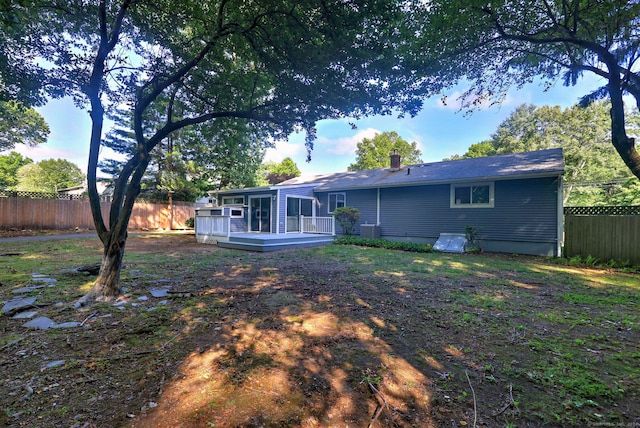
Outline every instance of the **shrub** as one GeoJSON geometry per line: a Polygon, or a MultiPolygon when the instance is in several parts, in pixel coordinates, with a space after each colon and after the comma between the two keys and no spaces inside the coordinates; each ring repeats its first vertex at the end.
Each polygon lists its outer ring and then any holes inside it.
{"type": "Polygon", "coordinates": [[[185,222],[186,227],[189,228],[194,228],[195,222],[195,221],[194,217],[189,217],[185,222]]]}
{"type": "Polygon", "coordinates": [[[353,207],[339,207],[334,210],[333,213],[334,216],[339,225],[343,228],[344,235],[351,235],[353,234],[356,222],[360,219],[360,212],[357,208],[353,207]]]}
{"type": "Polygon", "coordinates": [[[342,245],[353,245],[387,249],[414,252],[432,252],[432,246],[427,244],[421,244],[409,242],[393,241],[385,239],[380,239],[362,238],[350,235],[346,235],[335,239],[334,244],[342,245]]]}

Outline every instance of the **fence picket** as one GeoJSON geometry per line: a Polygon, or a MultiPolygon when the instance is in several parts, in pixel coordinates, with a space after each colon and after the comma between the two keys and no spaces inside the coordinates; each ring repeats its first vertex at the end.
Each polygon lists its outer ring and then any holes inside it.
{"type": "Polygon", "coordinates": [[[621,207],[565,207],[565,227],[564,254],[568,257],[580,256],[585,257],[589,256],[597,258],[604,263],[613,260],[620,262],[627,261],[635,265],[640,265],[640,218],[640,206],[621,207]]]}

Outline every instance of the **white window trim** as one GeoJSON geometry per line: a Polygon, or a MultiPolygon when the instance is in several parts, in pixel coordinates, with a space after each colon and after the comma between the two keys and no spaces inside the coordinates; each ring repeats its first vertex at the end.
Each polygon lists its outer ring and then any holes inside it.
{"type": "Polygon", "coordinates": [[[312,202],[312,216],[316,218],[316,208],[315,199],[314,197],[302,196],[290,195],[286,195],[286,199],[285,212],[286,214],[289,203],[289,199],[300,199],[311,200],[312,202]]]}
{"type": "Polygon", "coordinates": [[[223,196],[221,199],[223,207],[224,206],[243,206],[245,202],[245,197],[243,196],[223,196]],[[242,198],[242,202],[240,203],[226,203],[225,200],[232,199],[236,199],[238,198],[242,198]]]}
{"type": "Polygon", "coordinates": [[[329,211],[331,208],[330,204],[330,200],[332,195],[342,195],[344,200],[344,204],[345,208],[347,206],[346,197],[346,193],[344,192],[334,192],[328,194],[328,205],[327,203],[328,214],[333,214],[333,211],[329,211]]]}
{"type": "Polygon", "coordinates": [[[240,207],[231,207],[229,210],[229,214],[231,218],[244,218],[244,208],[240,207]],[[237,215],[233,215],[233,211],[236,211],[234,210],[239,210],[241,214],[237,215]]]}
{"type": "Polygon", "coordinates": [[[466,183],[450,184],[450,208],[494,208],[494,182],[472,182],[470,183],[466,183]],[[456,188],[465,187],[477,187],[479,186],[489,186],[489,203],[480,203],[458,204],[455,203],[455,192],[456,188]]]}

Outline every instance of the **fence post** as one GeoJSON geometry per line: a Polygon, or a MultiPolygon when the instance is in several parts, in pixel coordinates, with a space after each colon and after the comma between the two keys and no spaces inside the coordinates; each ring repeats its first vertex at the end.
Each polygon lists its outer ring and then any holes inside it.
{"type": "Polygon", "coordinates": [[[305,233],[304,228],[304,216],[302,215],[300,215],[300,222],[299,229],[300,233],[305,233]]]}
{"type": "Polygon", "coordinates": [[[333,216],[331,216],[331,230],[332,236],[335,236],[335,217],[333,216]]]}

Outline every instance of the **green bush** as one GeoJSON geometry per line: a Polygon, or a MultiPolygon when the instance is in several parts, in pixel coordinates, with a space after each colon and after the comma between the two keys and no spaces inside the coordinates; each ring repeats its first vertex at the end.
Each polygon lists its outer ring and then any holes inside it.
{"type": "Polygon", "coordinates": [[[339,207],[334,210],[333,213],[334,216],[339,225],[343,228],[344,235],[352,235],[354,231],[356,222],[360,219],[360,212],[357,208],[353,207],[339,207]]]}
{"type": "Polygon", "coordinates": [[[346,235],[335,239],[334,244],[342,245],[353,245],[387,249],[414,252],[432,252],[432,246],[428,244],[422,244],[409,242],[393,241],[382,239],[361,238],[356,236],[346,235]]]}
{"type": "Polygon", "coordinates": [[[194,217],[189,217],[185,222],[186,227],[189,228],[194,228],[195,222],[195,221],[194,217]]]}

